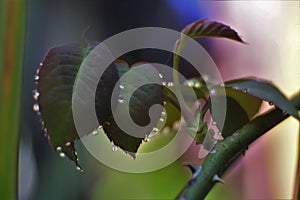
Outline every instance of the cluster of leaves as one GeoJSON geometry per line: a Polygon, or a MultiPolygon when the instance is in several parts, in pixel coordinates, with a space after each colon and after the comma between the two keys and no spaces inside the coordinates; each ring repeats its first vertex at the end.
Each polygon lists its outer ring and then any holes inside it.
{"type": "MultiPolygon", "coordinates": [[[[37,87],[39,111],[50,141],[54,149],[60,151],[65,154],[79,166],[74,143],[79,138],[74,124],[72,112],[72,93],[76,75],[83,60],[88,54],[98,43],[91,44],[68,44],[51,49],[46,55],[37,74],[38,79],[37,87]]],[[[225,123],[221,133],[224,138],[232,135],[240,128],[250,122],[257,113],[263,101],[266,101],[275,106],[281,109],[283,113],[292,115],[298,119],[298,114],[292,103],[283,95],[281,91],[270,82],[265,80],[250,78],[244,78],[227,82],[213,87],[216,99],[221,98],[222,94],[218,92],[220,88],[226,89],[227,109],[225,123]]],[[[130,67],[125,61],[117,60],[106,69],[99,82],[97,88],[95,102],[96,111],[99,123],[103,128],[109,139],[117,146],[128,152],[136,153],[143,139],[148,136],[143,135],[139,138],[131,136],[123,132],[116,124],[112,116],[111,105],[112,90],[121,76],[128,71],[139,68],[139,63],[130,67]]],[[[172,109],[178,109],[178,115],[168,117],[166,123],[167,127],[180,118],[180,108],[174,95],[168,90],[159,85],[151,84],[138,88],[130,100],[130,114],[135,122],[142,127],[149,123],[149,119],[148,112],[150,107],[155,104],[162,104],[166,100],[165,108],[168,113],[172,109]]],[[[237,32],[228,26],[218,22],[213,22],[205,20],[200,20],[195,22],[183,29],[182,33],[191,38],[201,38],[208,37],[225,38],[244,43],[242,39],[238,36],[237,32]]],[[[205,136],[209,130],[208,125],[203,120],[206,113],[210,108],[210,97],[208,88],[206,86],[207,82],[200,77],[189,80],[187,84],[180,86],[183,93],[187,87],[192,87],[198,98],[206,102],[205,106],[200,109],[200,117],[196,123],[199,124],[195,139],[198,144],[202,143],[205,136]]],[[[185,40],[190,38],[184,37],[179,39],[175,49],[179,51],[184,44],[185,40]]],[[[174,54],[174,59],[173,68],[178,69],[179,58],[178,54],[174,54]]],[[[222,119],[218,116],[212,116],[217,126],[222,119]]],[[[147,74],[139,74],[139,77],[147,79],[147,74]]]]}

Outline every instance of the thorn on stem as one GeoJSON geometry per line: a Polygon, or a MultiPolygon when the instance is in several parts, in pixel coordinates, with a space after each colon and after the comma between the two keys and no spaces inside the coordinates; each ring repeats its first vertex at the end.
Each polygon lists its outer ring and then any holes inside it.
{"type": "Polygon", "coordinates": [[[192,174],[194,174],[195,173],[198,167],[198,166],[191,164],[185,164],[183,165],[187,167],[191,170],[192,174]]]}
{"type": "Polygon", "coordinates": [[[224,181],[216,174],[215,174],[212,179],[213,182],[218,182],[224,184],[224,181]]]}

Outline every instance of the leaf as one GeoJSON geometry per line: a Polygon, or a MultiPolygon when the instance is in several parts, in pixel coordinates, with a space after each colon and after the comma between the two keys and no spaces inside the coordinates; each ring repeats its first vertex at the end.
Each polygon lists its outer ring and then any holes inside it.
{"type": "MultiPolygon", "coordinates": [[[[153,75],[146,72],[148,71],[138,70],[141,69],[140,64],[134,64],[129,71],[131,73],[129,78],[125,79],[125,81],[121,83],[122,87],[120,89],[119,97],[123,98],[118,102],[120,108],[125,101],[129,101],[129,112],[130,116],[135,123],[140,126],[145,126],[150,123],[149,112],[151,106],[155,104],[163,105],[163,89],[161,85],[153,84],[147,84],[137,88],[133,93],[132,96],[129,96],[129,92],[133,87],[134,89],[138,79],[143,80],[148,83],[153,75]]],[[[126,133],[118,127],[112,115],[108,119],[107,123],[103,123],[103,127],[105,132],[110,140],[116,145],[123,149],[124,151],[128,152],[133,156],[137,151],[142,141],[145,137],[145,135],[149,135],[151,132],[153,127],[146,132],[148,133],[135,133],[131,135],[126,133]]],[[[97,114],[103,113],[96,107],[97,114]]],[[[128,112],[127,108],[123,108],[126,110],[123,112],[128,112]]],[[[156,121],[160,120],[158,115],[156,121]]],[[[128,118],[124,118],[125,123],[128,118]]],[[[100,101],[98,105],[101,105],[100,101]]],[[[121,112],[117,113],[121,115],[121,112]]],[[[125,66],[124,63],[121,65],[125,66]]]]}
{"type": "MultiPolygon", "coordinates": [[[[98,43],[92,43],[87,45],[83,44],[67,44],[50,49],[43,60],[41,67],[38,71],[36,80],[38,79],[36,92],[35,96],[37,97],[39,111],[49,140],[56,151],[61,151],[59,155],[62,157],[65,155],[74,162],[79,170],[82,170],[78,163],[77,153],[75,149],[74,142],[79,138],[74,123],[72,112],[72,95],[74,83],[80,66],[84,58],[98,43]]],[[[102,90],[95,93],[101,92],[102,98],[101,106],[105,109],[102,110],[104,114],[100,121],[106,121],[110,112],[110,107],[107,107],[108,102],[110,106],[110,100],[109,94],[114,82],[118,81],[118,72],[115,65],[111,64],[108,69],[104,73],[99,83],[102,90]]]]}
{"type": "Polygon", "coordinates": [[[59,154],[62,156],[67,155],[79,168],[77,154],[75,149],[74,142],[78,137],[73,120],[71,104],[73,87],[76,75],[83,59],[87,52],[87,49],[95,45],[73,44],[68,44],[62,46],[56,47],[49,50],[42,62],[41,66],[36,75],[36,79],[38,79],[36,96],[38,97],[37,101],[40,114],[49,140],[56,151],[63,151],[59,154]]]}
{"type": "Polygon", "coordinates": [[[181,32],[186,35],[192,38],[216,37],[231,39],[239,42],[244,43],[244,42],[240,37],[236,31],[231,28],[231,27],[226,25],[219,22],[211,21],[206,21],[206,19],[202,19],[195,22],[185,27],[181,32]]]}
{"type": "Polygon", "coordinates": [[[283,111],[283,113],[289,114],[299,119],[298,113],[292,102],[284,96],[284,94],[275,86],[270,82],[266,80],[260,79],[242,78],[244,79],[231,80],[233,81],[226,82],[226,86],[238,90],[245,92],[251,95],[266,101],[270,103],[272,105],[274,105],[283,111]]]}
{"type": "MultiPolygon", "coordinates": [[[[34,107],[39,110],[46,131],[47,131],[49,140],[56,151],[61,151],[60,156],[66,155],[73,161],[81,171],[81,167],[78,164],[78,159],[74,144],[75,140],[79,138],[74,124],[72,112],[72,95],[75,79],[82,61],[87,55],[98,43],[94,43],[89,45],[79,44],[68,44],[53,48],[49,51],[44,59],[41,67],[38,71],[36,78],[38,81],[35,95],[39,104],[34,107]]],[[[120,60],[116,60],[116,62],[111,64],[105,71],[100,79],[96,89],[95,106],[97,117],[100,124],[111,141],[124,150],[135,153],[140,145],[145,136],[134,137],[123,132],[117,125],[113,118],[111,103],[112,92],[119,78],[129,70],[128,65],[125,61],[120,60]]],[[[147,84],[137,89],[130,99],[130,114],[135,122],[142,126],[146,125],[150,119],[148,115],[150,107],[154,104],[163,104],[162,91],[162,87],[155,84],[147,84]]],[[[153,74],[142,73],[134,75],[145,80],[153,74]]],[[[135,83],[136,77],[132,77],[129,82],[126,83],[126,87],[129,87],[135,83]]],[[[130,70],[134,71],[140,67],[136,65],[130,70]]]]}
{"type": "MultiPolygon", "coordinates": [[[[261,105],[262,101],[258,98],[244,92],[225,87],[226,97],[226,113],[225,120],[223,128],[220,126],[220,122],[223,116],[219,116],[216,112],[213,118],[219,130],[221,130],[223,137],[227,137],[233,134],[237,130],[248,123],[254,116],[258,111],[261,105]]],[[[223,99],[219,92],[217,88],[215,88],[216,92],[215,100],[216,104],[219,101],[223,101],[223,99]]]]}

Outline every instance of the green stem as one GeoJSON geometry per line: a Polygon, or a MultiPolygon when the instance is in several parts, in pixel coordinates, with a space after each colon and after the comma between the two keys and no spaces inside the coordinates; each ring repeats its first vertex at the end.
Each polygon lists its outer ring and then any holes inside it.
{"type": "MultiPolygon", "coordinates": [[[[275,126],[287,118],[289,115],[284,114],[281,110],[276,108],[269,111],[268,112],[257,117],[249,123],[239,130],[234,135],[227,138],[217,143],[214,149],[214,153],[210,153],[205,160],[198,175],[192,178],[186,186],[179,195],[177,199],[193,200],[200,199],[204,199],[216,182],[212,180],[215,175],[222,176],[223,174],[230,165],[235,158],[243,153],[248,146],[257,139],[275,126]]],[[[299,92],[293,100],[295,106],[299,111],[300,107],[300,94],[299,92]]]]}
{"type": "Polygon", "coordinates": [[[178,72],[179,74],[179,59],[180,59],[179,55],[187,39],[185,36],[177,41],[174,47],[174,51],[173,68],[173,79],[175,90],[176,92],[177,90],[176,96],[178,99],[179,104],[180,102],[180,107],[182,115],[188,125],[189,125],[193,124],[194,120],[194,116],[192,111],[187,104],[186,104],[184,99],[180,88],[179,77],[178,72]]]}
{"type": "Polygon", "coordinates": [[[1,199],[17,199],[18,173],[18,160],[19,122],[21,90],[21,75],[23,64],[23,54],[25,26],[25,18],[26,0],[1,0],[0,3],[0,77],[0,144],[0,189],[1,199]]]}

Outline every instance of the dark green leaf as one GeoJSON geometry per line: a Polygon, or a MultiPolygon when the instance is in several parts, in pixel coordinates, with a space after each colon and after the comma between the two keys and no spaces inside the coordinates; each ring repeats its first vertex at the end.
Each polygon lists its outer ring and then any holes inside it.
{"type": "MultiPolygon", "coordinates": [[[[75,162],[79,169],[77,154],[75,149],[74,142],[79,138],[74,124],[72,112],[72,97],[73,87],[78,70],[84,58],[98,43],[94,43],[89,45],[79,44],[68,44],[53,48],[49,51],[43,61],[42,65],[37,74],[38,80],[37,89],[39,110],[49,139],[53,147],[57,151],[61,151],[60,156],[66,155],[75,162]]],[[[108,119],[110,112],[110,94],[115,82],[119,79],[118,71],[115,65],[112,63],[104,73],[99,82],[102,87],[98,88],[97,94],[101,93],[101,104],[98,104],[98,100],[96,96],[95,104],[102,108],[102,118],[98,120],[103,123],[108,119]]]]}
{"type": "MultiPolygon", "coordinates": [[[[139,64],[135,64],[129,70],[131,74],[129,78],[125,79],[125,82],[122,82],[123,87],[120,91],[120,95],[124,101],[129,101],[129,112],[132,119],[137,125],[141,126],[145,126],[150,123],[149,112],[151,106],[155,104],[163,105],[163,89],[161,85],[153,84],[147,84],[140,87],[135,90],[132,96],[128,96],[128,92],[130,89],[135,87],[136,81],[138,79],[142,79],[147,82],[154,75],[136,69],[140,68],[139,64]]],[[[107,115],[110,116],[107,120],[99,123],[103,125],[104,130],[108,137],[113,143],[121,148],[125,151],[129,152],[133,156],[137,151],[142,141],[145,137],[145,134],[135,133],[134,134],[136,137],[126,133],[118,127],[111,113],[107,115]]],[[[97,117],[99,113],[102,117],[103,110],[106,106],[101,109],[98,108],[97,105],[101,106],[104,103],[101,103],[102,98],[100,88],[99,91],[99,101],[96,105],[97,117]]],[[[126,64],[119,63],[118,68],[126,66],[126,64]]],[[[152,130],[152,126],[147,133],[148,135],[152,130]]],[[[159,120],[159,116],[157,116],[157,121],[159,120]]],[[[128,119],[124,119],[125,121],[128,119]]],[[[121,102],[118,103],[122,104],[121,102]]]]}
{"type": "Polygon", "coordinates": [[[73,85],[79,68],[84,57],[89,49],[93,48],[95,44],[91,45],[77,44],[69,44],[53,48],[48,52],[42,63],[42,65],[37,74],[38,83],[37,84],[37,91],[39,110],[49,139],[54,149],[61,151],[61,156],[66,155],[78,165],[77,153],[75,152],[74,142],[78,137],[73,120],[71,104],[73,85]]]}
{"type": "MultiPolygon", "coordinates": [[[[221,131],[223,137],[227,137],[231,135],[237,130],[248,123],[258,111],[260,107],[262,102],[260,99],[248,94],[241,91],[236,90],[229,88],[225,88],[227,105],[225,122],[222,130],[220,126],[221,117],[224,117],[222,116],[218,116],[216,113],[213,117],[216,122],[217,126],[221,131]]],[[[215,97],[216,102],[224,100],[218,94],[218,92],[217,92],[215,97]]],[[[218,89],[215,90],[218,91],[218,90],[218,89]]]]}
{"type": "Polygon", "coordinates": [[[230,27],[221,23],[212,21],[206,21],[204,18],[203,20],[199,20],[185,27],[181,32],[190,37],[195,38],[213,37],[217,37],[231,39],[240,42],[244,43],[242,39],[240,37],[237,32],[230,27]]]}
{"type": "MultiPolygon", "coordinates": [[[[74,124],[72,112],[72,97],[73,87],[78,70],[83,60],[88,54],[98,43],[89,45],[75,44],[68,44],[51,49],[43,60],[43,64],[37,75],[38,83],[37,87],[38,105],[44,125],[49,137],[48,137],[54,149],[58,151],[62,151],[60,155],[66,155],[78,165],[77,154],[75,150],[74,141],[79,138],[74,124]]],[[[109,139],[124,150],[135,153],[145,135],[138,137],[134,137],[123,132],[116,124],[112,116],[111,99],[113,89],[119,78],[129,70],[128,64],[124,61],[118,60],[106,69],[97,86],[95,102],[95,107],[97,116],[99,123],[103,128],[109,139]]],[[[135,122],[142,126],[146,125],[150,121],[148,113],[150,108],[153,104],[163,104],[162,93],[162,87],[155,84],[147,84],[137,89],[130,99],[130,114],[135,122]]],[[[141,78],[147,79],[151,74],[142,73],[136,75],[141,78]]],[[[126,87],[130,87],[135,82],[135,76],[127,83],[126,87]]],[[[139,68],[136,64],[131,70],[139,68]]]]}
{"type": "Polygon", "coordinates": [[[270,82],[265,80],[259,79],[243,78],[245,79],[239,79],[227,82],[226,81],[226,86],[238,90],[242,91],[268,102],[272,105],[274,105],[283,111],[284,113],[289,114],[299,119],[298,113],[296,108],[293,105],[291,101],[287,99],[279,89],[270,82]]]}

